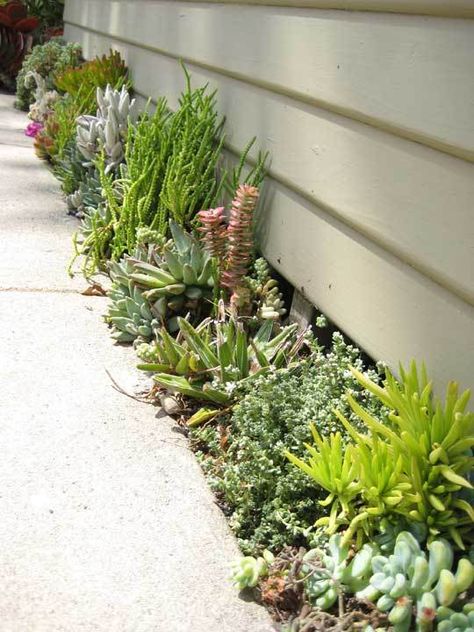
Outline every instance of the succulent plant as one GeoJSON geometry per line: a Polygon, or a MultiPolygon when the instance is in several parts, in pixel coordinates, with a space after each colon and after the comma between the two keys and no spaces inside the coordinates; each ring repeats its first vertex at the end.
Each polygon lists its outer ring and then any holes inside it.
{"type": "Polygon", "coordinates": [[[343,593],[353,593],[367,587],[371,573],[371,561],[378,549],[373,545],[365,544],[361,550],[357,552],[353,558],[349,559],[350,547],[342,542],[341,534],[334,534],[329,540],[327,552],[317,549],[312,549],[304,555],[301,573],[304,578],[304,585],[305,593],[312,604],[324,610],[331,608],[343,593]]]}
{"type": "Polygon", "coordinates": [[[256,311],[258,320],[272,320],[277,321],[286,314],[285,304],[283,300],[283,294],[280,292],[277,280],[272,278],[269,264],[262,256],[255,261],[253,268],[253,275],[245,279],[252,292],[253,300],[256,304],[256,311]]]}
{"type": "MultiPolygon", "coordinates": [[[[112,325],[113,329],[112,337],[120,342],[131,342],[139,339],[143,341],[150,340],[153,335],[153,330],[160,325],[157,314],[138,288],[133,283],[130,279],[130,273],[133,263],[130,258],[126,258],[119,262],[110,262],[109,271],[113,284],[108,296],[111,301],[105,320],[112,325]]],[[[145,256],[143,252],[137,250],[135,256],[145,256]]]]}
{"type": "MultiPolygon", "coordinates": [[[[177,316],[189,314],[202,316],[204,311],[210,311],[215,279],[213,262],[210,254],[204,250],[197,240],[171,220],[170,227],[173,238],[154,251],[152,261],[136,261],[131,263],[130,279],[143,290],[144,297],[153,305],[170,331],[178,330],[177,316]]],[[[141,233],[139,238],[143,239],[146,235],[141,233]]]]}
{"type": "Polygon", "coordinates": [[[239,559],[232,564],[232,568],[233,572],[232,576],[233,584],[237,587],[239,591],[257,586],[260,579],[268,575],[269,566],[274,562],[274,556],[270,551],[264,550],[261,557],[246,556],[239,559]]]}
{"type": "MultiPolygon", "coordinates": [[[[348,394],[348,400],[352,409],[365,423],[373,436],[385,442],[391,455],[393,469],[399,468],[404,483],[409,482],[411,487],[402,501],[410,503],[405,514],[413,521],[426,525],[429,540],[444,535],[461,549],[465,548],[464,539],[469,542],[473,540],[474,511],[472,504],[474,489],[469,479],[474,461],[473,453],[474,441],[474,413],[466,411],[470,396],[469,389],[461,394],[455,381],[448,384],[444,406],[441,401],[432,398],[432,384],[428,379],[423,365],[420,372],[413,361],[407,371],[400,367],[399,382],[387,369],[384,389],[353,369],[353,373],[362,386],[377,397],[392,411],[389,417],[390,424],[385,424],[371,416],[348,394]]],[[[349,429],[348,421],[338,413],[339,420],[349,429]]],[[[353,439],[360,440],[352,431],[353,439]]]]}
{"type": "Polygon", "coordinates": [[[155,381],[172,392],[178,392],[189,397],[204,401],[210,401],[219,405],[227,405],[233,401],[235,388],[238,383],[269,371],[290,365],[303,346],[306,338],[305,334],[298,334],[296,325],[287,326],[274,336],[272,321],[266,321],[252,338],[245,330],[241,322],[233,316],[226,318],[223,301],[219,301],[218,319],[209,323],[207,329],[195,329],[186,319],[178,318],[180,332],[187,346],[197,357],[205,367],[198,375],[176,376],[159,371],[154,377],[155,381]]]}
{"type": "Polygon", "coordinates": [[[153,327],[158,327],[159,323],[146,300],[138,289],[130,282],[126,290],[123,285],[113,287],[108,293],[108,297],[113,301],[113,305],[109,309],[105,317],[106,321],[112,325],[113,329],[112,337],[119,342],[134,342],[137,338],[148,340],[153,336],[153,327]]]}
{"type": "Polygon", "coordinates": [[[202,233],[202,241],[211,256],[216,257],[221,261],[223,259],[225,252],[226,228],[224,220],[224,207],[218,207],[218,208],[200,211],[197,215],[201,225],[197,230],[202,233]]]}
{"type": "Polygon", "coordinates": [[[439,607],[442,613],[457,600],[459,596],[470,588],[474,581],[474,565],[466,558],[461,558],[458,562],[456,572],[451,571],[453,563],[453,549],[447,541],[441,539],[432,541],[428,546],[428,556],[421,549],[417,540],[409,532],[403,532],[398,535],[393,553],[389,556],[375,555],[371,562],[373,574],[367,587],[357,593],[357,597],[375,601],[378,609],[384,612],[389,612],[388,619],[394,627],[394,632],[404,632],[411,629],[413,614],[416,613],[416,629],[422,632],[427,632],[433,629],[439,607]]]}
{"type": "Polygon", "coordinates": [[[86,235],[90,233],[90,227],[87,227],[87,224],[90,220],[90,214],[94,213],[96,209],[103,205],[100,182],[94,172],[85,175],[84,179],[80,184],[78,189],[72,193],[66,196],[66,201],[69,214],[75,215],[80,218],[85,218],[89,214],[89,219],[86,219],[83,225],[83,234],[86,235]]]}
{"type": "Polygon", "coordinates": [[[442,607],[438,608],[437,615],[438,626],[437,627],[438,632],[474,632],[474,603],[471,602],[464,605],[462,611],[458,612],[446,607],[442,607]]]}
{"type": "Polygon", "coordinates": [[[104,92],[99,86],[96,92],[96,96],[98,107],[96,116],[84,115],[77,118],[77,145],[88,164],[93,163],[99,152],[103,150],[105,154],[106,166],[106,173],[116,168],[124,159],[124,144],[127,133],[128,125],[136,122],[138,115],[136,99],[131,100],[128,90],[124,86],[120,90],[115,90],[108,84],[104,92]]]}
{"type": "Polygon", "coordinates": [[[10,0],[4,6],[0,6],[0,84],[3,83],[9,87],[13,87],[15,77],[21,67],[24,58],[31,48],[33,42],[33,38],[31,32],[37,28],[39,24],[39,20],[35,17],[28,16],[27,8],[18,0],[10,0]]]}
{"type": "MultiPolygon", "coordinates": [[[[182,332],[179,332],[175,340],[163,326],[159,329],[155,330],[155,340],[150,343],[144,343],[138,346],[136,350],[138,357],[145,363],[137,365],[139,369],[150,372],[161,372],[169,374],[190,376],[199,374],[206,370],[206,367],[198,355],[189,346],[183,338],[182,332]]],[[[209,333],[209,327],[210,321],[208,319],[201,322],[195,330],[199,333],[209,333]]]]}

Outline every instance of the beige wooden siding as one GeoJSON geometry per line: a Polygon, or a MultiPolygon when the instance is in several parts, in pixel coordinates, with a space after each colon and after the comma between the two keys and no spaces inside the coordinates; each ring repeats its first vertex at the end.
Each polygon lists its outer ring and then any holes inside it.
{"type": "Polygon", "coordinates": [[[408,10],[404,2],[255,2],[250,4],[133,0],[74,0],[66,3],[67,38],[82,42],[88,57],[114,46],[123,52],[131,68],[136,89],[143,95],[167,96],[173,105],[184,83],[178,59],[186,61],[196,85],[207,82],[219,89],[219,108],[228,118],[228,147],[238,150],[255,134],[261,147],[270,150],[272,161],[261,239],[263,250],[272,263],[365,350],[393,366],[412,357],[424,358],[439,382],[452,378],[474,385],[474,71],[474,21],[467,19],[472,2],[441,3],[427,0],[409,4],[414,14],[395,14],[388,11],[408,10]],[[333,10],[342,6],[360,11],[333,10]]]}

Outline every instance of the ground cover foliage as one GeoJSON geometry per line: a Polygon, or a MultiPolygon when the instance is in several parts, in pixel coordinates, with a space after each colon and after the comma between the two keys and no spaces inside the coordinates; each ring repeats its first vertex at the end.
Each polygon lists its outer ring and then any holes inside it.
{"type": "Polygon", "coordinates": [[[253,151],[253,138],[233,166],[224,159],[225,122],[217,110],[215,94],[206,86],[195,87],[184,68],[182,95],[174,111],[163,97],[140,111],[133,96],[131,77],[118,52],[81,63],[77,47],[58,42],[35,49],[22,70],[18,99],[29,106],[28,134],[35,137],[35,148],[60,180],[69,211],[81,220],[74,242],[73,265],[91,282],[90,293],[101,293],[101,274],[110,277],[109,305],[105,318],[116,342],[135,346],[139,369],[147,373],[155,383],[148,396],[174,415],[185,430],[245,555],[234,564],[233,580],[239,590],[253,590],[286,632],[322,630],[473,631],[474,521],[472,476],[474,436],[474,415],[469,412],[469,392],[460,393],[455,383],[448,384],[445,399],[436,398],[422,362],[399,368],[398,377],[383,367],[367,366],[360,351],[336,331],[324,349],[309,326],[305,331],[288,322],[284,293],[266,260],[260,256],[254,234],[268,156],[253,151]],[[253,167],[246,167],[251,153],[253,167]]]}

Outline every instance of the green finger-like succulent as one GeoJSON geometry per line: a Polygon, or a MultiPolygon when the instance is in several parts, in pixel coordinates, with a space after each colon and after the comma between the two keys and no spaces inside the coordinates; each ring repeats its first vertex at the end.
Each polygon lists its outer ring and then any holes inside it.
{"type": "Polygon", "coordinates": [[[304,556],[301,574],[304,579],[305,594],[313,605],[324,610],[330,609],[336,602],[342,593],[353,593],[367,588],[371,572],[371,561],[377,550],[375,546],[367,544],[350,560],[349,555],[349,546],[344,543],[340,534],[334,534],[329,540],[327,552],[316,549],[312,549],[304,556]]]}
{"type": "MultiPolygon", "coordinates": [[[[415,615],[416,630],[423,632],[434,630],[434,621],[450,612],[449,607],[461,598],[474,582],[474,565],[466,558],[461,558],[458,562],[456,570],[452,570],[453,562],[453,549],[447,541],[441,539],[432,541],[428,546],[428,553],[422,550],[417,540],[408,532],[403,532],[398,535],[393,553],[389,556],[377,555],[372,558],[371,564],[373,573],[367,587],[357,593],[358,597],[374,601],[380,610],[388,613],[388,618],[397,632],[411,629],[412,620],[415,615]]],[[[450,630],[446,623],[446,631],[450,630]]]]}

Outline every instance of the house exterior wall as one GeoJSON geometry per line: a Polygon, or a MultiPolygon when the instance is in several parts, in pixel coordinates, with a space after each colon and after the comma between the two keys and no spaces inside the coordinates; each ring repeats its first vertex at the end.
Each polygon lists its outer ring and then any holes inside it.
{"type": "Polygon", "coordinates": [[[369,354],[396,369],[399,361],[424,360],[439,386],[454,378],[465,387],[474,386],[474,9],[472,0],[270,0],[205,2],[172,0],[66,0],[66,38],[80,42],[89,57],[115,47],[126,57],[136,89],[143,98],[166,96],[173,107],[184,84],[180,60],[190,69],[194,86],[207,82],[218,90],[219,110],[227,119],[229,150],[241,150],[250,138],[257,135],[259,148],[270,150],[271,164],[259,234],[262,250],[272,265],[369,354]]]}

